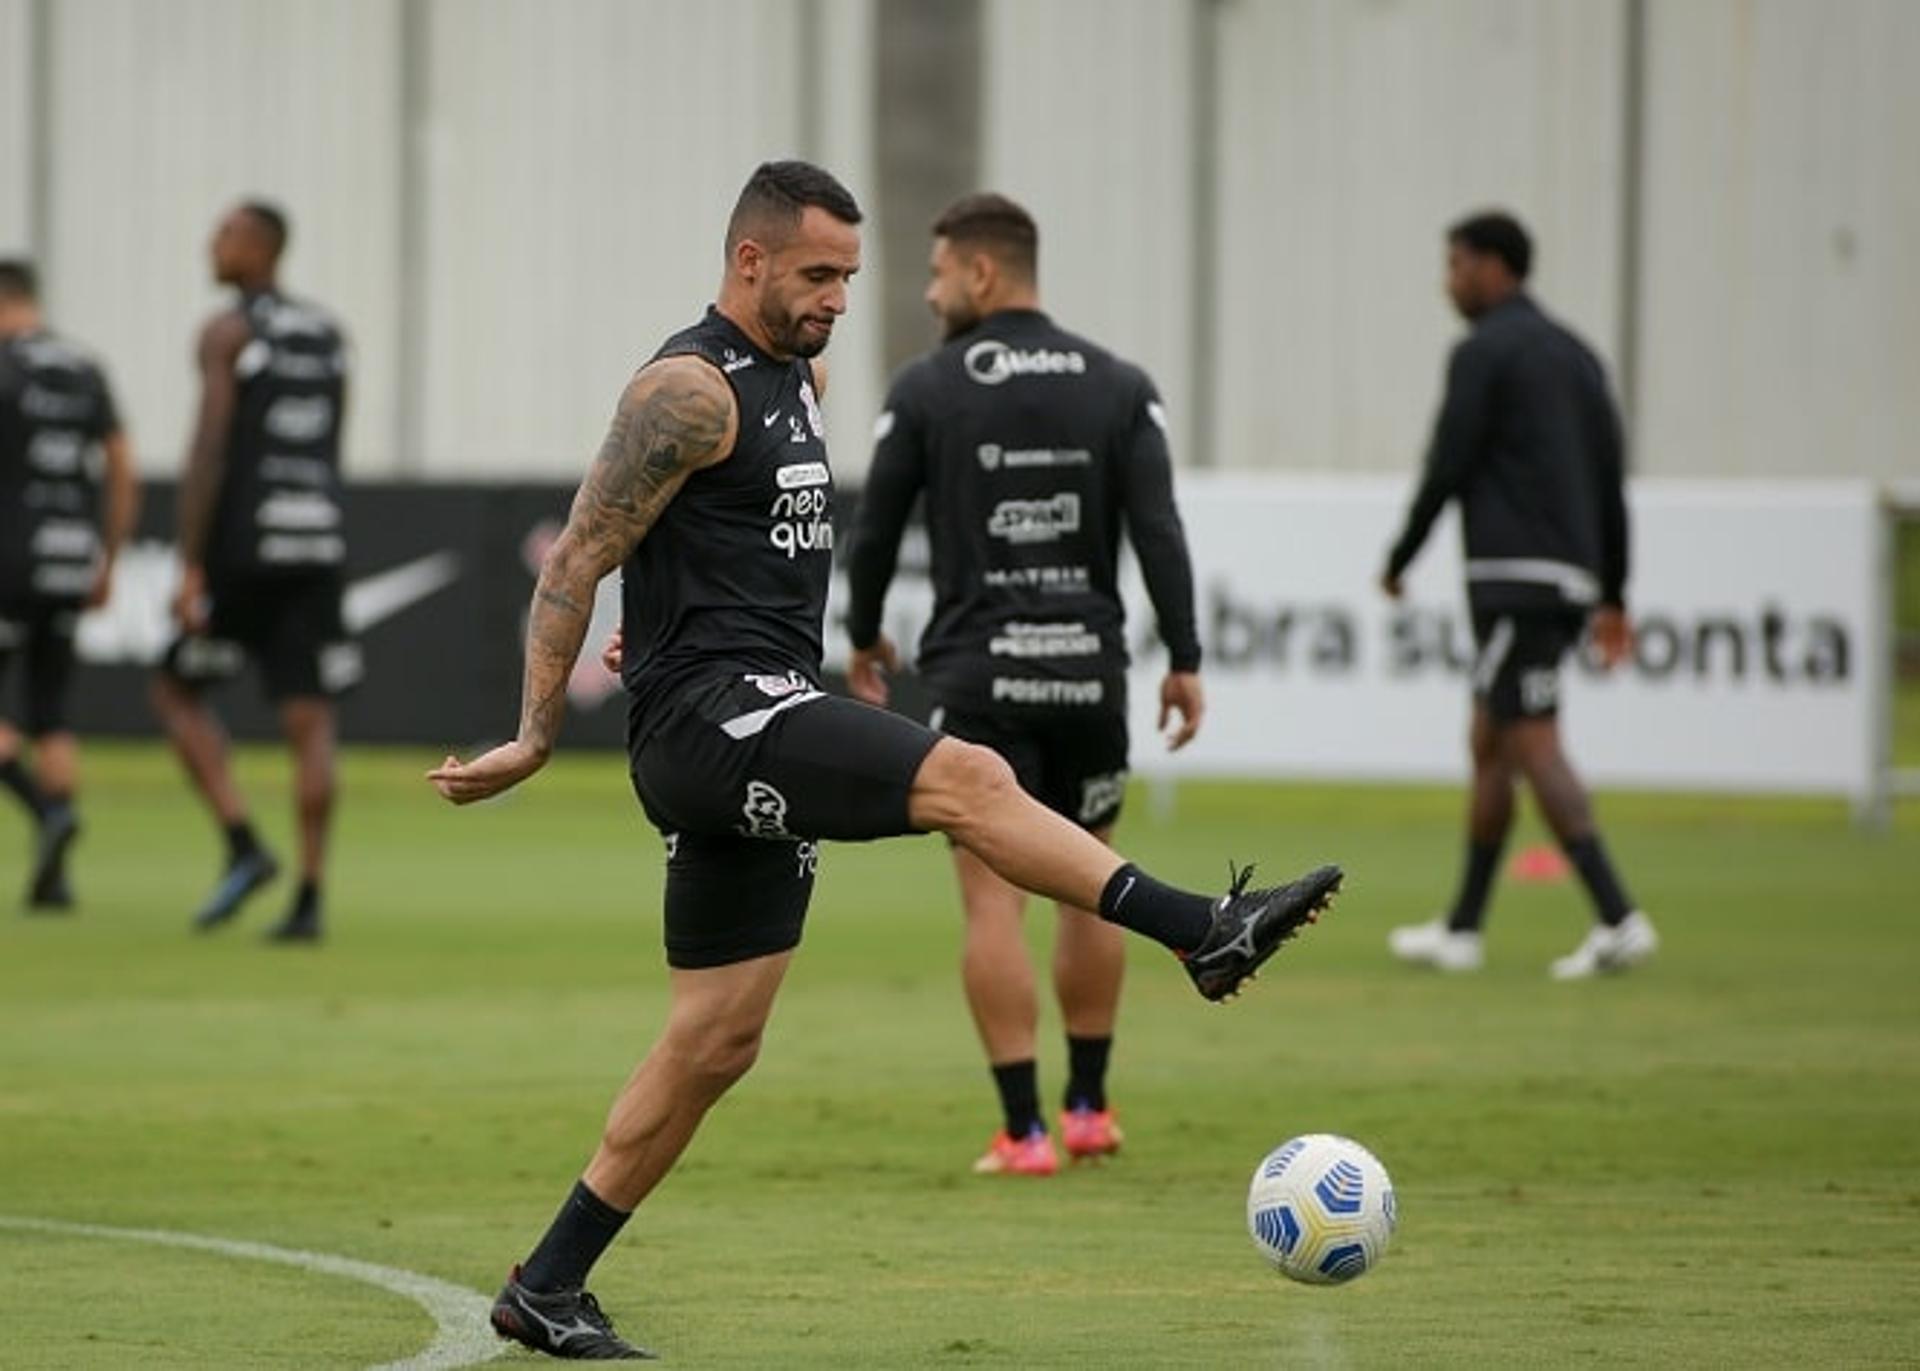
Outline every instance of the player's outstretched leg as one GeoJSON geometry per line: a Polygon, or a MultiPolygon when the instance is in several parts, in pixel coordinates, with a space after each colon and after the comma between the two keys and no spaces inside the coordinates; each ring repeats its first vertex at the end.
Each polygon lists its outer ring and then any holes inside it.
{"type": "Polygon", "coordinates": [[[1227,895],[1214,899],[1161,884],[1077,826],[1022,792],[1007,761],[990,749],[945,736],[930,750],[915,776],[909,796],[909,818],[917,828],[944,833],[1015,885],[1060,902],[1098,911],[1103,918],[1158,941],[1180,957],[1200,994],[1212,1001],[1228,998],[1295,934],[1327,907],[1344,878],[1338,866],[1323,866],[1279,887],[1249,888],[1252,866],[1234,873],[1227,895]]]}

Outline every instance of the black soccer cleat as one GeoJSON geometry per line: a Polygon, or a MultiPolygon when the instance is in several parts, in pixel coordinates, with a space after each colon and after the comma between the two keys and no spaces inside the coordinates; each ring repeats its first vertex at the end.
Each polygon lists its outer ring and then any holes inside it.
{"type": "Polygon", "coordinates": [[[301,911],[297,910],[288,914],[262,936],[266,942],[281,944],[317,943],[322,939],[322,925],[320,916],[317,911],[301,911]]]}
{"type": "Polygon", "coordinates": [[[28,909],[38,912],[62,912],[72,908],[73,898],[65,876],[65,860],[68,849],[81,833],[80,825],[72,810],[63,807],[42,820],[36,832],[34,862],[26,902],[28,909]]]}
{"type": "Polygon", "coordinates": [[[263,849],[258,849],[233,861],[206,902],[194,917],[193,926],[197,931],[206,932],[219,927],[235,916],[246,899],[274,879],[278,872],[278,866],[272,855],[263,849]]]}
{"type": "Polygon", "coordinates": [[[1202,997],[1217,1002],[1230,997],[1286,942],[1330,904],[1344,877],[1338,866],[1322,866],[1283,886],[1250,890],[1245,889],[1254,869],[1250,866],[1234,873],[1229,893],[1215,906],[1212,928],[1202,945],[1181,959],[1202,997]]]}
{"type": "Polygon", "coordinates": [[[515,1265],[493,1306],[489,1320],[497,1336],[561,1359],[594,1360],[657,1360],[657,1353],[632,1345],[620,1338],[592,1294],[582,1289],[538,1294],[520,1285],[521,1266],[515,1265]]]}

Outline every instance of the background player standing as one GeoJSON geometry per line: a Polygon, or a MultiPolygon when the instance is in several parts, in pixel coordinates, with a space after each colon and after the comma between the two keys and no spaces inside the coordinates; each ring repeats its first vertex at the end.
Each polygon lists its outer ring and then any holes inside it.
{"type": "Polygon", "coordinates": [[[1454,350],[1423,479],[1381,580],[1388,595],[1399,597],[1402,578],[1447,500],[1461,502],[1467,587],[1478,654],[1473,671],[1472,782],[1465,870],[1453,907],[1444,918],[1393,930],[1389,946],[1399,958],[1452,971],[1473,971],[1482,964],[1481,923],[1513,817],[1515,779],[1523,776],[1591,897],[1598,922],[1576,950],[1551,964],[1555,979],[1575,979],[1624,968],[1652,956],[1658,942],[1650,921],[1634,908],[1603,847],[1587,793],[1562,749],[1557,723],[1560,663],[1590,620],[1595,644],[1610,667],[1632,649],[1623,596],[1629,567],[1622,428],[1597,357],[1570,331],[1547,316],[1524,290],[1533,248],[1521,224],[1503,212],[1466,218],[1448,232],[1447,291],[1473,330],[1454,350]]]}
{"type": "Polygon", "coordinates": [[[224,829],[228,847],[225,873],[194,919],[202,931],[220,926],[277,873],[277,861],[259,842],[231,773],[223,728],[201,695],[205,685],[236,675],[246,655],[255,658],[293,754],[302,880],[286,916],[269,934],[278,941],[312,941],[321,935],[321,884],[334,792],[334,698],[360,679],[360,656],[341,624],[341,578],[345,557],[340,495],[340,439],[346,402],[347,358],[342,332],[323,309],[280,292],[276,272],[288,238],[287,218],[274,206],[249,201],[221,218],[210,247],[214,277],[239,292],[239,301],[207,322],[197,345],[202,397],[179,496],[180,583],[173,607],[181,632],[151,684],[155,709],[190,778],[224,829]]]}
{"type": "MultiPolygon", "coordinates": [[[[1037,225],[1023,207],[998,194],[960,199],[935,221],[926,300],[944,327],[944,344],[896,376],[882,415],[848,560],[851,691],[860,699],[884,705],[898,652],[879,625],[904,526],[924,490],[935,602],[917,659],[935,701],[934,729],[996,749],[1011,765],[1022,787],[1061,816],[1106,841],[1122,808],[1128,765],[1125,623],[1118,587],[1119,540],[1123,526],[1137,553],[1172,662],[1160,692],[1161,728],[1177,714],[1176,749],[1195,736],[1204,710],[1191,567],[1173,496],[1163,410],[1152,382],[1138,369],[1056,325],[1039,309],[1037,225]]],[[[962,972],[966,995],[1000,1095],[1004,1124],[974,1168],[981,1173],[1053,1174],[1058,1162],[1037,1102],[1035,979],[1020,928],[1027,895],[958,844],[952,850],[967,920],[962,972]]],[[[1123,933],[1088,910],[1061,903],[1052,968],[1070,1055],[1061,1138],[1072,1158],[1112,1154],[1122,1138],[1104,1088],[1124,967],[1123,933]]]]}
{"type": "Polygon", "coordinates": [[[115,559],[137,517],[139,492],[129,443],[120,423],[106,378],[95,362],[44,327],[35,274],[28,262],[0,261],[0,680],[16,657],[22,662],[24,699],[20,731],[0,716],[0,782],[26,806],[36,823],[35,851],[25,899],[28,909],[58,912],[74,902],[64,867],[66,853],[81,830],[74,806],[78,780],[77,743],[66,716],[79,612],[108,601],[115,559]],[[22,731],[33,743],[37,778],[22,759],[22,731]]]}
{"type": "Polygon", "coordinates": [[[819,688],[823,620],[831,569],[831,479],[817,399],[825,375],[818,364],[860,265],[859,207],[837,179],[806,162],[761,165],[741,193],[727,227],[725,271],[716,307],[664,344],[623,393],[606,440],[542,566],[529,617],[522,713],[517,738],[464,764],[451,756],[429,778],[455,804],[489,798],[534,774],[551,755],[600,578],[623,563],[623,638],[632,785],[668,848],[664,925],[671,986],[666,1026],[613,1105],[596,1153],[531,1256],[512,1272],[492,1311],[495,1330],[538,1350],[577,1360],[646,1356],[618,1336],[582,1283],[628,1217],[671,1168],[709,1109],[754,1063],[777,991],[800,939],[823,839],[858,840],[939,830],[1015,884],[1099,913],[1176,951],[1203,996],[1224,999],[1333,895],[1341,874],[1329,866],[1274,890],[1247,890],[1244,873],[1218,901],[1163,885],[1021,791],[999,755],[819,688]]]}

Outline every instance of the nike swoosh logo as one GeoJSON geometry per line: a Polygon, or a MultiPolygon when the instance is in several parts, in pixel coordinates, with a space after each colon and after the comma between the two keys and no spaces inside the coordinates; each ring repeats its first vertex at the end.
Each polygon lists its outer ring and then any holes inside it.
{"type": "Polygon", "coordinates": [[[344,591],[342,615],[348,631],[356,636],[437,593],[458,579],[461,572],[460,557],[452,551],[439,551],[355,581],[344,591]]]}
{"type": "Polygon", "coordinates": [[[1117,913],[1136,883],[1136,878],[1129,877],[1126,883],[1113,902],[1113,908],[1117,913]]]}
{"type": "Polygon", "coordinates": [[[764,428],[770,428],[780,419],[782,411],[776,410],[770,413],[763,414],[762,422],[764,428]]]}

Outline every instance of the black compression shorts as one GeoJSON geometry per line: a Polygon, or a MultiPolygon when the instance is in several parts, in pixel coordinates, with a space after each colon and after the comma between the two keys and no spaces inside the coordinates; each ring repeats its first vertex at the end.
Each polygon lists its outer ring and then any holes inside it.
{"type": "Polygon", "coordinates": [[[238,674],[248,656],[258,664],[267,699],[276,702],[292,698],[339,697],[358,683],[362,673],[361,651],[343,628],[341,580],[332,573],[291,577],[265,578],[215,585],[210,594],[209,626],[206,635],[178,637],[165,654],[161,668],[171,677],[195,688],[225,682],[238,674]]]}
{"type": "Polygon", "coordinates": [[[860,841],[911,833],[907,800],[916,773],[939,737],[916,723],[879,709],[828,694],[798,675],[726,675],[687,689],[667,704],[629,755],[633,786],[650,820],[669,840],[665,932],[669,964],[679,969],[718,966],[789,950],[799,943],[821,839],[860,841]]]}
{"type": "Polygon", "coordinates": [[[67,703],[75,662],[75,639],[79,610],[75,604],[64,602],[30,599],[0,605],[0,681],[4,680],[15,658],[22,660],[24,669],[24,708],[18,717],[24,732],[33,738],[66,731],[68,726],[67,703]]]}
{"type": "Polygon", "coordinates": [[[982,712],[942,706],[935,709],[930,723],[938,732],[995,749],[1011,765],[1022,788],[1055,812],[1091,831],[1113,825],[1121,813],[1128,773],[1129,740],[1126,714],[1108,709],[982,712]]]}
{"type": "Polygon", "coordinates": [[[1556,717],[1559,705],[1561,664],[1568,651],[1579,641],[1586,621],[1586,611],[1573,609],[1474,611],[1473,625],[1477,650],[1473,673],[1474,697],[1485,704],[1496,723],[1556,717]]]}

